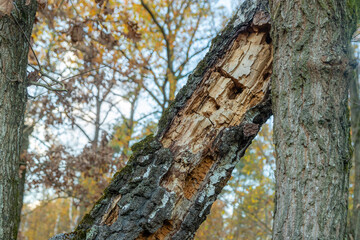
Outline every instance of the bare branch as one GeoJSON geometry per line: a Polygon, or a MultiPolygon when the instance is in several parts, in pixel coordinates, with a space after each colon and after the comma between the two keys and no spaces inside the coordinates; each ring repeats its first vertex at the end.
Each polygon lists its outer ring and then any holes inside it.
{"type": "Polygon", "coordinates": [[[44,84],[37,82],[31,81],[30,80],[29,85],[33,85],[42,87],[47,89],[51,91],[55,91],[59,92],[63,91],[67,91],[67,90],[63,88],[61,89],[53,88],[50,86],[46,84],[44,84]]]}
{"type": "Polygon", "coordinates": [[[167,34],[166,34],[164,29],[160,24],[154,14],[150,9],[148,5],[142,0],[141,1],[141,3],[142,5],[149,14],[154,22],[161,32],[165,41],[166,45],[168,67],[171,73],[174,74],[173,68],[172,65],[172,53],[169,40],[167,34]]]}

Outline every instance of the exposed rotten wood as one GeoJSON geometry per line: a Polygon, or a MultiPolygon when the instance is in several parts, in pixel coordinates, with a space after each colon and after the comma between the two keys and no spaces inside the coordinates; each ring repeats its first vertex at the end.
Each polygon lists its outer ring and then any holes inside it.
{"type": "Polygon", "coordinates": [[[121,195],[118,195],[112,202],[111,206],[108,210],[107,213],[104,214],[102,218],[101,224],[111,225],[116,221],[118,217],[119,211],[120,210],[118,205],[117,204],[121,198],[121,195]]]}
{"type": "MultiPolygon", "coordinates": [[[[202,192],[201,189],[209,182],[209,178],[213,175],[213,168],[217,166],[216,161],[221,161],[216,151],[213,151],[213,142],[223,129],[242,124],[246,114],[250,109],[264,101],[269,88],[272,59],[272,46],[266,42],[269,28],[264,28],[265,22],[261,28],[254,24],[238,36],[221,61],[217,64],[205,75],[204,79],[185,106],[174,118],[171,126],[161,139],[163,147],[169,148],[174,155],[174,162],[160,185],[177,196],[175,200],[179,209],[189,205],[193,204],[202,192]],[[190,162],[188,156],[192,156],[190,162]],[[239,86],[243,87],[240,91],[239,86]]],[[[174,233],[181,223],[180,219],[184,219],[188,213],[185,207],[184,211],[178,210],[172,217],[174,233]]],[[[258,124],[248,124],[243,128],[244,136],[255,136],[259,129],[258,124]]],[[[254,16],[264,15],[262,11],[254,16]]],[[[266,16],[268,21],[270,17],[266,16]]]]}

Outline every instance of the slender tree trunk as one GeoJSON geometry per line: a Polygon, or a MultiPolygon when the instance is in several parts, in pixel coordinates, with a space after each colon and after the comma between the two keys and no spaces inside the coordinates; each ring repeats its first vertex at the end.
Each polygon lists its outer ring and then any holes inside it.
{"type": "Polygon", "coordinates": [[[95,122],[94,137],[92,143],[92,147],[95,149],[97,149],[99,141],[100,131],[100,121],[101,107],[102,103],[100,99],[100,90],[101,86],[97,85],[97,94],[95,98],[96,100],[96,115],[95,122]]]}
{"type": "Polygon", "coordinates": [[[242,7],[222,33],[214,40],[210,50],[191,75],[186,86],[180,91],[172,105],[165,112],[160,120],[157,136],[149,136],[132,148],[134,153],[126,167],[116,174],[103,196],[94,206],[90,213],[86,215],[73,233],[57,236],[52,239],[175,239],[192,239],[198,227],[204,220],[217,196],[228,180],[237,161],[242,156],[261,126],[271,114],[269,90],[272,60],[272,49],[269,33],[270,27],[266,1],[246,1],[242,7]]]}
{"type": "Polygon", "coordinates": [[[75,225],[73,224],[75,223],[73,219],[73,198],[69,198],[69,213],[68,211],[69,217],[69,229],[72,230],[73,230],[75,225]]]}
{"type": "Polygon", "coordinates": [[[74,227],[79,224],[79,222],[81,218],[82,217],[84,217],[80,215],[80,207],[78,206],[76,207],[77,213],[77,214],[74,221],[74,227]]]}
{"type": "Polygon", "coordinates": [[[19,187],[18,192],[19,190],[18,205],[18,221],[17,219],[18,230],[19,232],[21,218],[21,214],[23,203],[25,188],[26,174],[27,166],[26,159],[26,155],[29,145],[29,138],[31,134],[33,131],[33,126],[24,126],[24,128],[22,132],[23,133],[22,137],[22,141],[20,149],[20,153],[19,172],[19,187]]]}
{"type": "Polygon", "coordinates": [[[351,224],[351,233],[354,239],[360,239],[360,210],[359,212],[360,206],[360,102],[359,81],[358,68],[355,76],[352,80],[350,84],[350,95],[351,117],[351,124],[352,132],[353,148],[354,150],[353,155],[355,170],[354,197],[353,200],[353,214],[351,224]]]}
{"type": "Polygon", "coordinates": [[[0,174],[0,239],[16,239],[18,227],[18,203],[19,193],[18,189],[19,183],[19,165],[20,149],[22,130],[26,100],[26,86],[27,82],[26,75],[27,61],[29,45],[28,39],[30,38],[36,10],[36,4],[35,0],[31,1],[30,5],[25,5],[25,0],[14,1],[17,7],[14,8],[10,16],[4,15],[0,17],[0,174]]]}
{"type": "Polygon", "coordinates": [[[349,82],[352,76],[349,65],[350,41],[354,26],[351,21],[350,4],[346,1],[332,1],[328,0],[314,1],[288,0],[290,1],[275,0],[270,2],[270,6],[273,24],[272,35],[274,46],[274,65],[272,83],[272,95],[274,119],[274,139],[277,159],[276,166],[276,202],[273,233],[273,239],[344,239],[345,235],[348,201],[349,170],[351,158],[349,136],[349,115],[347,106],[349,82]]]}
{"type": "Polygon", "coordinates": [[[61,215],[61,213],[59,212],[56,219],[54,228],[53,232],[54,230],[54,234],[57,234],[58,233],[58,229],[61,215]]]}

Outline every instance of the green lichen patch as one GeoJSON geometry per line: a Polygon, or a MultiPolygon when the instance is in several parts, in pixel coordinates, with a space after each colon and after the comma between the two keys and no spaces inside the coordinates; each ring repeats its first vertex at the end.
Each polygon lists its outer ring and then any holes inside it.
{"type": "Polygon", "coordinates": [[[163,132],[171,119],[173,118],[173,114],[169,114],[175,110],[173,110],[174,106],[174,102],[171,102],[169,106],[163,113],[158,123],[158,132],[161,133],[163,132]]]}
{"type": "MultiPolygon", "coordinates": [[[[87,229],[90,228],[93,224],[95,220],[90,214],[85,214],[85,215],[82,219],[78,226],[74,232],[75,233],[78,235],[81,232],[85,230],[83,229],[87,229]]],[[[95,203],[94,208],[96,205],[95,203]]]]}
{"type": "Polygon", "coordinates": [[[144,156],[153,153],[159,149],[160,149],[162,145],[161,144],[153,134],[149,135],[139,142],[133,145],[131,148],[133,152],[133,157],[136,158],[141,155],[144,156]]]}

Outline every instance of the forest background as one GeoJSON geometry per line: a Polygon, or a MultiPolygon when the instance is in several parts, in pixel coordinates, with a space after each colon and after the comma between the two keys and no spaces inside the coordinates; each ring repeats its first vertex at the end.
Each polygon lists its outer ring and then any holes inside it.
{"type": "MultiPolygon", "coordinates": [[[[30,41],[28,76],[32,83],[29,94],[24,132],[27,137],[23,142],[22,165],[20,172],[25,188],[19,239],[47,239],[58,233],[70,232],[99,197],[115,172],[122,168],[130,157],[132,144],[150,133],[155,132],[157,121],[186,80],[199,59],[206,53],[212,39],[222,28],[241,1],[189,0],[51,0],[46,3],[40,2],[32,37],[30,41]]],[[[218,200],[214,203],[210,215],[197,232],[196,239],[271,239],[273,211],[275,154],[272,142],[272,121],[265,125],[235,169],[232,177],[218,200]]],[[[354,190],[354,170],[352,170],[350,198],[354,190]]],[[[358,49],[357,44],[358,33],[354,34],[354,50],[358,49]]],[[[352,200],[350,199],[349,223],[352,218],[352,200]]]]}

